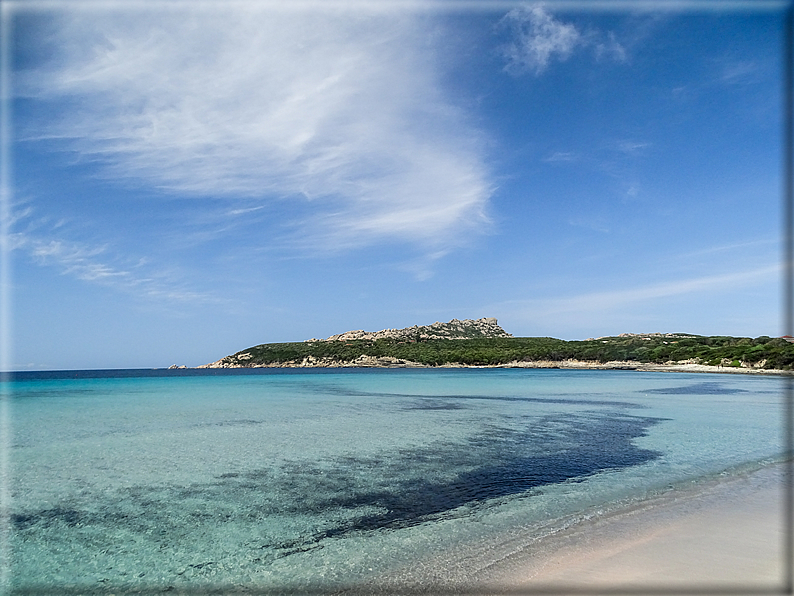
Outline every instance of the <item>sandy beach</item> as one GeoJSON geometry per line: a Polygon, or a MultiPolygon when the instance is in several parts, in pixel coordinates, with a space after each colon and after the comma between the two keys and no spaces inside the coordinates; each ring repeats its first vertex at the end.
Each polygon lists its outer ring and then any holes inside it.
{"type": "Polygon", "coordinates": [[[512,593],[597,593],[646,594],[650,593],[703,594],[785,593],[786,563],[784,559],[784,541],[787,533],[784,525],[785,465],[776,465],[737,477],[662,496],[629,509],[583,523],[515,555],[489,571],[489,584],[501,591],[512,593]]]}

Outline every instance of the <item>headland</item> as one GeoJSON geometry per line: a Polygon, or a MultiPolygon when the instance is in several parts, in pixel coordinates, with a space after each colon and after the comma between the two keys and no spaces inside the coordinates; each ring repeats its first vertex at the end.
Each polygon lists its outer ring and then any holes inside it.
{"type": "Polygon", "coordinates": [[[514,337],[499,326],[496,318],[466,319],[371,332],[355,330],[333,335],[325,339],[312,339],[301,342],[267,343],[245,349],[198,368],[328,368],[363,367],[397,368],[426,367],[461,368],[465,367],[516,368],[606,369],[649,371],[762,374],[791,374],[794,366],[794,344],[787,338],[756,337],[704,336],[682,333],[625,333],[615,336],[570,341],[546,337],[514,337]]]}

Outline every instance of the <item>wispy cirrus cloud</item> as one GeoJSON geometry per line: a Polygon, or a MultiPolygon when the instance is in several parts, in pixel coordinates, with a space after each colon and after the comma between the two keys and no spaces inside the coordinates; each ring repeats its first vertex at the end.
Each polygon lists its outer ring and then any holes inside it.
{"type": "Polygon", "coordinates": [[[710,292],[745,286],[765,279],[770,280],[780,276],[781,270],[780,265],[769,265],[763,267],[724,274],[703,276],[699,277],[665,282],[615,291],[590,293],[565,299],[558,301],[558,306],[562,311],[620,307],[628,304],[668,297],[703,292],[710,292]]]}
{"type": "Polygon", "coordinates": [[[50,225],[41,220],[34,220],[34,211],[30,206],[10,212],[9,218],[8,233],[3,239],[6,251],[22,253],[38,265],[57,269],[63,275],[144,298],[177,303],[218,303],[223,300],[210,294],[192,290],[176,282],[174,273],[152,267],[145,257],[132,261],[114,256],[108,245],[91,245],[86,242],[72,240],[57,234],[62,222],[50,225]]]}
{"type": "Polygon", "coordinates": [[[597,59],[611,59],[617,62],[626,62],[628,58],[628,53],[624,45],[618,42],[614,32],[609,31],[606,36],[606,40],[594,42],[594,50],[597,59]]]}
{"type": "Polygon", "coordinates": [[[752,82],[757,82],[761,68],[754,61],[742,60],[736,61],[724,64],[720,76],[720,81],[727,84],[744,84],[752,82]]]}
{"type": "Polygon", "coordinates": [[[582,42],[582,35],[574,25],[560,21],[547,12],[544,5],[538,4],[521,6],[508,12],[502,21],[510,26],[513,34],[513,40],[503,48],[503,54],[507,62],[505,69],[509,74],[520,74],[529,71],[537,75],[545,71],[553,58],[563,61],[569,57],[576,46],[582,42]]]}
{"type": "Polygon", "coordinates": [[[590,47],[597,61],[607,59],[617,62],[628,62],[628,53],[624,45],[620,43],[613,31],[603,32],[591,27],[585,30],[578,27],[573,23],[557,18],[547,10],[545,3],[540,3],[522,5],[510,10],[501,21],[501,25],[510,29],[512,40],[501,48],[502,55],[506,62],[504,69],[507,73],[517,76],[530,72],[537,76],[545,72],[553,60],[566,61],[579,48],[590,47]]]}
{"type": "Polygon", "coordinates": [[[661,300],[681,296],[733,291],[762,283],[771,283],[780,278],[783,267],[779,264],[751,268],[735,272],[678,279],[657,283],[606,291],[587,292],[582,294],[506,302],[496,308],[517,318],[529,321],[538,321],[548,319],[559,320],[562,315],[578,324],[582,321],[596,321],[630,316],[631,309],[642,307],[652,310],[654,304],[661,300]]]}
{"type": "Polygon", "coordinates": [[[645,141],[639,141],[624,139],[625,140],[618,141],[616,145],[617,150],[624,154],[630,155],[635,154],[648,147],[652,144],[645,141]]]}
{"type": "Polygon", "coordinates": [[[354,246],[387,239],[434,245],[457,242],[488,225],[487,206],[492,190],[480,133],[444,93],[432,44],[428,42],[427,25],[412,13],[357,5],[348,11],[336,3],[327,9],[320,5],[282,6],[250,4],[228,5],[129,5],[114,9],[93,6],[90,15],[80,10],[58,10],[58,54],[47,67],[23,74],[21,89],[26,95],[49,104],[57,116],[26,130],[29,140],[57,141],[84,160],[101,163],[106,175],[182,196],[278,200],[299,242],[336,247],[354,246]]]}
{"type": "Polygon", "coordinates": [[[579,160],[580,158],[579,154],[569,151],[565,152],[561,151],[556,151],[545,158],[544,157],[542,161],[549,163],[562,162],[573,162],[579,160]]]}
{"type": "Polygon", "coordinates": [[[731,253],[739,250],[743,251],[754,250],[765,247],[767,249],[763,251],[773,255],[780,254],[779,251],[782,240],[777,237],[771,237],[716,245],[679,255],[678,259],[689,259],[693,257],[713,254],[718,253],[731,253]]]}

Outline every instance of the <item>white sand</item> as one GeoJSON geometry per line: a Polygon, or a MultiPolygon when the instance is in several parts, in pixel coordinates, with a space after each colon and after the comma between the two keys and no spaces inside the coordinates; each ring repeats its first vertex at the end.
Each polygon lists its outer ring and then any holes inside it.
{"type": "Polygon", "coordinates": [[[633,509],[581,524],[543,542],[539,547],[517,554],[498,569],[491,569],[489,584],[503,586],[507,592],[546,590],[563,595],[569,587],[571,592],[582,593],[592,589],[605,594],[614,589],[622,594],[639,594],[669,590],[676,594],[691,592],[730,593],[756,592],[783,593],[786,570],[784,558],[784,499],[785,465],[777,465],[740,477],[648,502],[633,509]]]}

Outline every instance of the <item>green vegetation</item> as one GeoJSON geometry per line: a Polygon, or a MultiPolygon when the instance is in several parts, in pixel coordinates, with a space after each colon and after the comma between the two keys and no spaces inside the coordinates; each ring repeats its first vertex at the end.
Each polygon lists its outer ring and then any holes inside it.
{"type": "Polygon", "coordinates": [[[350,362],[362,356],[395,358],[433,366],[448,364],[481,365],[497,365],[517,361],[560,361],[568,359],[604,363],[610,361],[633,361],[639,363],[662,363],[688,360],[703,364],[729,366],[755,366],[760,368],[790,370],[794,367],[794,344],[780,338],[760,337],[754,339],[722,336],[700,336],[684,334],[667,334],[663,335],[637,335],[594,339],[582,341],[567,341],[551,338],[531,338],[509,337],[462,339],[396,339],[392,338],[264,344],[247,349],[223,359],[226,364],[246,367],[290,363],[299,364],[306,358],[350,362]]]}

